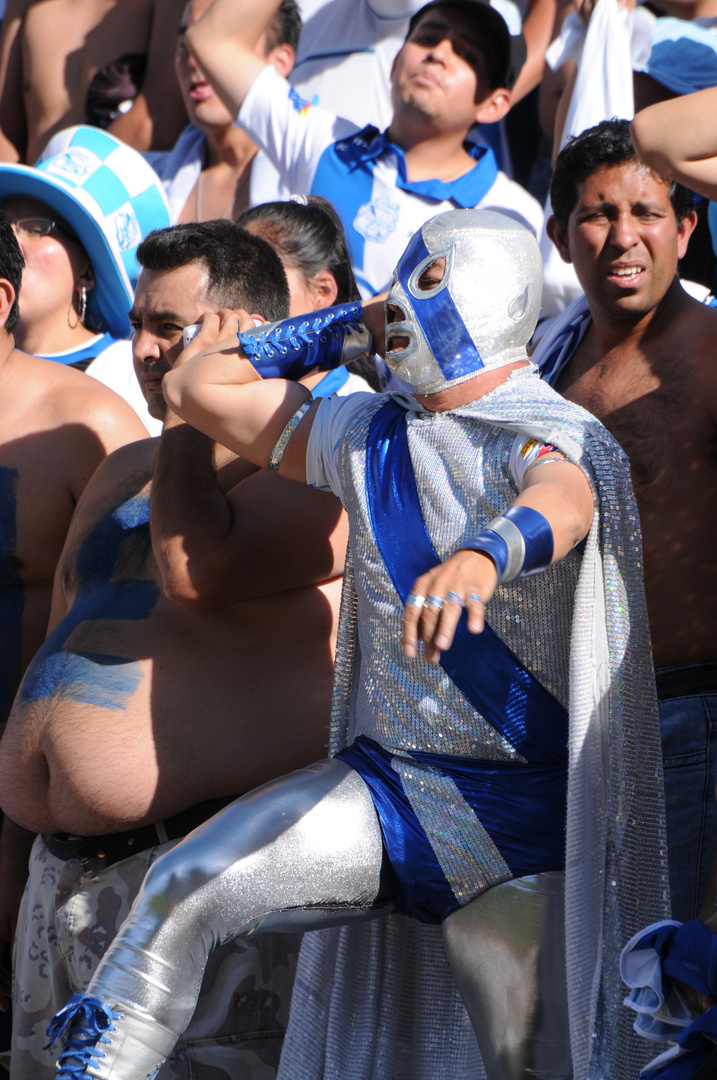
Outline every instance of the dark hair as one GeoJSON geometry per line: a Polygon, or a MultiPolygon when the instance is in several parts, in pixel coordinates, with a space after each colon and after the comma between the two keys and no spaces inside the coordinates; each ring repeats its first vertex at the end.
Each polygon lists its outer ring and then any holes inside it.
{"type": "Polygon", "coordinates": [[[289,309],[289,290],[282,264],[273,247],[262,238],[251,234],[231,221],[218,219],[204,222],[189,222],[151,232],[137,248],[137,260],[144,269],[155,271],[170,271],[199,261],[206,266],[209,278],[206,297],[221,306],[258,312],[271,322],[287,317],[289,309]]]}
{"type": "Polygon", "coordinates": [[[298,47],[300,34],[302,25],[301,14],[296,0],[282,0],[281,5],[267,25],[266,32],[266,56],[274,48],[283,44],[288,44],[296,54],[298,47]]]}
{"type": "Polygon", "coordinates": [[[14,231],[6,215],[0,211],[0,277],[6,279],[12,286],[15,292],[15,297],[5,324],[5,328],[10,334],[15,328],[19,319],[18,300],[25,261],[14,231]]]}
{"type": "MultiPolygon", "coordinates": [[[[505,54],[505,50],[496,33],[485,18],[479,18],[482,14],[478,4],[474,4],[471,9],[473,14],[480,19],[481,24],[490,36],[492,48],[488,49],[479,46],[485,65],[489,87],[491,91],[504,86],[514,84],[515,78],[510,82],[506,73],[509,61],[505,54]]],[[[404,43],[409,39],[419,21],[431,7],[451,7],[450,0],[436,0],[432,2],[428,1],[410,19],[404,43]]]]}
{"type": "MultiPolygon", "coordinates": [[[[561,151],[556,161],[550,186],[550,196],[553,214],[565,228],[578,199],[578,185],[582,183],[597,169],[604,166],[610,167],[638,161],[629,131],[629,121],[613,118],[602,122],[569,141],[561,151]]],[[[694,208],[694,197],[691,191],[679,183],[666,181],[669,185],[669,196],[677,221],[681,222],[694,208]]]]}
{"type": "Polygon", "coordinates": [[[328,270],[335,278],[338,290],[337,304],[360,300],[360,295],[353,273],[342,223],[334,208],[328,200],[319,196],[307,196],[304,201],[290,200],[261,204],[244,211],[237,219],[237,223],[269,242],[284,263],[301,274],[307,281],[323,270],[328,270]]]}
{"type": "MultiPolygon", "coordinates": [[[[295,270],[307,281],[323,270],[330,271],[337,284],[336,304],[344,304],[361,299],[352,268],[344,231],[340,218],[331,203],[321,196],[309,196],[296,200],[279,201],[257,205],[243,212],[237,219],[238,224],[247,228],[270,243],[287,266],[295,270]]],[[[375,391],[381,389],[375,364],[371,358],[363,358],[347,365],[349,370],[363,377],[375,391]]]]}

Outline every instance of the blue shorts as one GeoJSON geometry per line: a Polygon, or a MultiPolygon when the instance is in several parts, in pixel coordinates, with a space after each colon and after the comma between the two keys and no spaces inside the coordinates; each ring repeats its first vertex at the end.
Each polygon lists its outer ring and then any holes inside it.
{"type": "MultiPolygon", "coordinates": [[[[567,798],[567,766],[477,760],[415,752],[410,757],[441,771],[453,781],[495,844],[514,877],[565,869],[565,825],[567,798]]],[[[393,755],[365,736],[359,736],[352,745],[335,755],[356,769],[369,788],[380,820],[384,845],[398,881],[397,910],[427,923],[439,923],[460,905],[439,864],[432,847],[403,789],[400,777],[392,767],[393,755]]],[[[470,851],[465,852],[466,861],[471,859],[470,851]]]]}

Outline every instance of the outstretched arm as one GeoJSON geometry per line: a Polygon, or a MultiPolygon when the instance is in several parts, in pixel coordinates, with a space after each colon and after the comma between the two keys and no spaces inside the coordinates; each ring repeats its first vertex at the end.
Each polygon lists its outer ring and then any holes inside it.
{"type": "MultiPolygon", "coordinates": [[[[402,642],[406,656],[416,657],[419,639],[423,641],[425,660],[437,662],[440,652],[450,647],[464,604],[467,609],[469,630],[474,634],[483,631],[485,606],[490,600],[498,583],[497,558],[479,550],[459,550],[448,560],[417,579],[405,610],[402,642]],[[438,605],[420,606],[413,597],[423,598],[438,597],[444,601],[441,609],[438,605]]],[[[543,517],[552,533],[552,555],[547,562],[554,562],[563,557],[586,536],[591,524],[594,510],[592,494],[587,479],[577,466],[552,454],[547,456],[527,474],[522,491],[512,506],[529,508],[543,517]],[[550,462],[558,457],[560,464],[550,462]]],[[[530,554],[528,541],[526,545],[526,565],[530,554]]]]}
{"type": "MultiPolygon", "coordinates": [[[[306,387],[281,379],[262,379],[239,349],[236,339],[238,329],[246,330],[254,326],[250,316],[225,309],[218,314],[206,314],[201,318],[202,330],[180,356],[174,368],[163,377],[162,388],[167,404],[177,415],[218,443],[258,466],[267,467],[271,453],[291,419],[311,395],[306,387]]],[[[311,405],[293,432],[284,452],[279,469],[283,476],[301,482],[306,482],[306,445],[318,403],[311,405]]]]}
{"type": "Polygon", "coordinates": [[[684,184],[705,197],[717,200],[717,86],[694,93],[681,96],[649,107],[638,113],[631,125],[632,140],[639,159],[661,175],[684,184]]]}
{"type": "Polygon", "coordinates": [[[236,117],[253,82],[267,65],[266,61],[256,56],[254,50],[264,30],[279,6],[278,0],[216,0],[199,21],[186,31],[185,40],[208,79],[232,116],[236,117]]]}

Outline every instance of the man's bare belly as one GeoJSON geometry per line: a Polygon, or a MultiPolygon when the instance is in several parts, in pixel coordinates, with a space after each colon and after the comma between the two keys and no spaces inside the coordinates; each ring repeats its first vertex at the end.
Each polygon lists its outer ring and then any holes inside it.
{"type": "Polygon", "coordinates": [[[237,794],[326,755],[336,620],[342,582],[338,580],[319,587],[308,587],[220,611],[198,612],[180,608],[159,595],[149,618],[84,621],[75,627],[59,648],[44,649],[28,671],[12,716],[28,735],[27,754],[34,759],[36,781],[3,797],[4,808],[17,822],[35,830],[101,833],[153,821],[209,798],[237,794]]]}

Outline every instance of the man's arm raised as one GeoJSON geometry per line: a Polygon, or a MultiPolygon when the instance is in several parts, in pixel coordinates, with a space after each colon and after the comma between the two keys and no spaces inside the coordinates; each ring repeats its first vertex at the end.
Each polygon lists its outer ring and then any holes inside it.
{"type": "Polygon", "coordinates": [[[221,445],[260,467],[269,467],[270,456],[284,433],[290,436],[279,463],[274,466],[284,477],[306,483],[306,448],[318,403],[312,403],[299,420],[297,411],[312,399],[310,392],[300,384],[280,379],[262,380],[236,344],[237,331],[252,328],[253,320],[244,312],[238,314],[226,309],[218,314],[205,314],[202,318],[202,329],[181,356],[173,369],[163,377],[162,388],[167,404],[177,415],[221,445]],[[297,421],[294,428],[290,423],[295,417],[297,421]]]}
{"type": "MultiPolygon", "coordinates": [[[[498,585],[500,550],[493,550],[490,542],[482,549],[467,542],[465,549],[460,549],[444,563],[434,568],[417,579],[405,609],[402,644],[407,657],[417,656],[419,639],[424,642],[424,658],[430,662],[436,662],[441,652],[450,647],[463,607],[467,609],[467,625],[470,632],[479,633],[483,630],[485,609],[498,585]],[[439,597],[444,605],[420,606],[415,598],[439,597]]],[[[541,568],[561,559],[586,536],[592,522],[594,511],[593,497],[588,481],[580,469],[560,456],[553,454],[545,457],[527,473],[521,493],[509,509],[521,507],[539,515],[528,519],[533,535],[524,535],[525,569],[528,570],[532,546],[541,545],[540,557],[552,543],[552,548],[541,568]]],[[[520,530],[522,520],[518,517],[511,524],[520,530]]],[[[511,580],[504,574],[502,581],[511,580]]]]}
{"type": "Polygon", "coordinates": [[[637,114],[630,127],[633,144],[639,159],[662,176],[679,182],[709,199],[717,200],[717,86],[691,94],[687,94],[649,107],[637,114]]]}
{"type": "Polygon", "coordinates": [[[185,40],[212,86],[233,117],[237,116],[247,94],[253,83],[267,65],[266,61],[256,56],[254,50],[263,32],[279,6],[278,0],[216,0],[197,23],[187,29],[185,40]]]}

